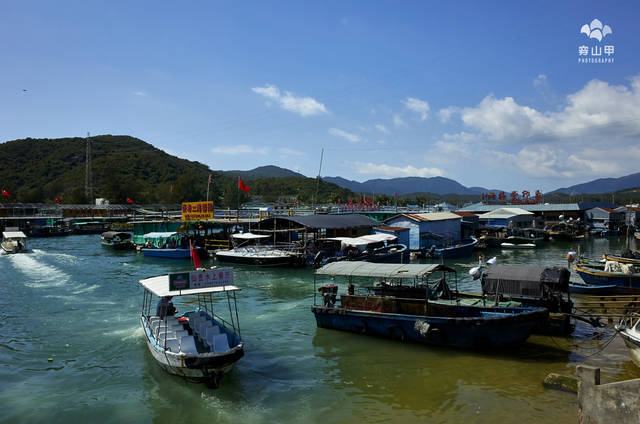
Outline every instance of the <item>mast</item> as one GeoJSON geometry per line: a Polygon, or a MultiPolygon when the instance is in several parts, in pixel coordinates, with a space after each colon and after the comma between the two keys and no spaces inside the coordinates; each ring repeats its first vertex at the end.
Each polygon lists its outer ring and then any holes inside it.
{"type": "Polygon", "coordinates": [[[315,194],[312,198],[312,206],[313,212],[315,215],[315,201],[317,198],[319,188],[319,184],[321,176],[321,171],[322,167],[323,159],[324,148],[322,148],[321,153],[321,157],[318,175],[317,178],[317,182],[316,187],[315,194]]]}
{"type": "Polygon", "coordinates": [[[92,190],[91,165],[91,143],[90,134],[91,133],[87,132],[86,143],[85,171],[85,196],[90,204],[92,203],[93,194],[92,190]]]}

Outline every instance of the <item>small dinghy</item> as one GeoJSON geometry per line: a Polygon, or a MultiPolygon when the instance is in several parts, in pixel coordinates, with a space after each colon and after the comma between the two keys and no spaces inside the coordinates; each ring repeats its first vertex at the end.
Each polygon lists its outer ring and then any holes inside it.
{"type": "Polygon", "coordinates": [[[505,242],[500,244],[502,248],[513,249],[529,249],[536,248],[536,245],[533,243],[511,243],[505,242]]]}
{"type": "Polygon", "coordinates": [[[231,370],[236,362],[244,355],[244,347],[241,337],[236,301],[236,292],[241,290],[233,284],[233,270],[229,268],[214,268],[208,269],[200,268],[194,271],[171,273],[138,281],[144,289],[142,312],[140,319],[149,351],[157,363],[168,372],[196,382],[203,382],[212,388],[217,388],[223,375],[231,370]],[[196,309],[178,316],[171,300],[175,298],[189,297],[187,305],[197,305],[196,309]],[[218,315],[221,311],[229,315],[224,319],[218,315]],[[214,299],[215,295],[222,299],[214,299]]]}
{"type": "Polygon", "coordinates": [[[623,339],[629,350],[632,361],[640,368],[640,314],[635,313],[623,317],[619,324],[615,326],[615,328],[623,339]]]}

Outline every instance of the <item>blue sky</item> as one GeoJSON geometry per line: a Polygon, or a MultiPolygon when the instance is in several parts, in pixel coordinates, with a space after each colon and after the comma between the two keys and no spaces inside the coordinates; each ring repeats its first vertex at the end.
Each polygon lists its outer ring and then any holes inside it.
{"type": "Polygon", "coordinates": [[[518,2],[506,1],[432,2],[422,1],[224,2],[25,1],[0,3],[0,92],[0,141],[29,137],[51,138],[103,134],[125,134],[137,137],[176,156],[199,161],[215,169],[248,169],[273,163],[314,177],[318,172],[321,148],[325,149],[322,175],[359,180],[412,176],[446,176],[466,185],[509,190],[547,191],[601,177],[616,177],[640,171],[640,35],[637,31],[640,8],[638,2],[518,2]],[[613,46],[613,63],[578,63],[606,45],[613,46]],[[591,37],[594,18],[613,31],[600,39],[591,37]],[[579,46],[588,46],[589,55],[579,56],[579,46]],[[587,23],[589,35],[579,31],[587,23]]]}

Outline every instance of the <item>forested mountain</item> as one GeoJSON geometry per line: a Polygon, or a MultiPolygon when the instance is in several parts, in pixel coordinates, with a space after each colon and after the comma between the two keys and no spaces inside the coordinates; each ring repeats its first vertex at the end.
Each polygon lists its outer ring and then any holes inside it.
{"type": "MultiPolygon", "coordinates": [[[[311,202],[318,186],[318,201],[329,201],[334,198],[347,198],[354,195],[347,190],[326,182],[317,183],[316,179],[295,176],[273,179],[255,178],[248,174],[243,179],[251,189],[248,194],[237,191],[237,177],[211,170],[204,164],[175,157],[141,140],[128,136],[99,135],[90,138],[93,197],[106,197],[111,203],[125,203],[128,197],[136,203],[173,203],[202,200],[206,198],[208,175],[212,174],[213,182],[210,186],[209,198],[219,205],[235,207],[238,194],[241,202],[247,201],[250,196],[261,196],[266,202],[282,198],[295,198],[299,202],[311,202]]],[[[0,144],[0,188],[9,192],[12,197],[3,197],[1,202],[53,202],[57,197],[64,203],[89,203],[85,196],[85,168],[86,138],[28,139],[10,141],[0,144]]],[[[267,173],[282,168],[264,167],[267,173]]],[[[252,175],[266,175],[263,170],[252,175]]]]}
{"type": "Polygon", "coordinates": [[[413,193],[429,193],[441,195],[449,194],[468,195],[486,193],[490,191],[479,187],[468,188],[454,180],[443,177],[433,177],[429,178],[419,177],[408,177],[385,179],[374,179],[365,181],[361,183],[357,181],[349,180],[339,177],[324,177],[325,180],[349,189],[355,192],[360,192],[393,195],[397,194],[401,195],[413,193]]]}
{"type": "Polygon", "coordinates": [[[307,178],[304,175],[287,169],[272,165],[268,165],[255,168],[251,170],[245,171],[238,170],[222,171],[225,176],[236,177],[240,177],[243,179],[268,178],[275,178],[296,177],[307,178]]]}
{"type": "Polygon", "coordinates": [[[551,192],[550,194],[561,193],[574,195],[579,194],[590,194],[607,193],[635,188],[640,187],[640,173],[635,173],[629,175],[617,178],[600,178],[589,182],[558,189],[551,192]]]}

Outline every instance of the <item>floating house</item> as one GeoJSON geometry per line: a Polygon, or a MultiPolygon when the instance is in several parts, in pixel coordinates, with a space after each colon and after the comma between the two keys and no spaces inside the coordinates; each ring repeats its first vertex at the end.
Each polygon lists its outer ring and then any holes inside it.
{"type": "Polygon", "coordinates": [[[614,231],[625,225],[626,218],[626,214],[624,210],[620,210],[604,207],[596,207],[585,211],[585,223],[595,230],[614,231]]]}
{"type": "Polygon", "coordinates": [[[436,247],[445,245],[452,242],[457,242],[461,240],[461,216],[450,212],[435,212],[433,213],[411,214],[400,214],[384,221],[386,225],[392,227],[404,227],[409,228],[409,248],[412,250],[425,250],[435,245],[436,247]]]}
{"type": "Polygon", "coordinates": [[[529,228],[533,227],[534,215],[533,213],[520,208],[500,208],[489,212],[479,215],[480,222],[486,226],[491,227],[525,228],[529,228]]]}

